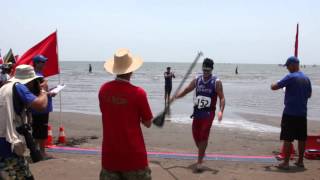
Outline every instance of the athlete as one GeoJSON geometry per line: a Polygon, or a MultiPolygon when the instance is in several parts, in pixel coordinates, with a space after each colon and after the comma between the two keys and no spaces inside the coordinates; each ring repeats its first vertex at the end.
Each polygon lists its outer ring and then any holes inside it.
{"type": "Polygon", "coordinates": [[[212,74],[213,68],[214,63],[212,59],[205,58],[203,62],[202,68],[203,74],[197,77],[182,91],[177,94],[175,98],[179,98],[183,97],[187,94],[195,89],[194,106],[194,110],[192,115],[193,119],[192,128],[193,137],[196,145],[198,149],[198,159],[195,171],[200,172],[203,170],[203,160],[207,146],[211,127],[212,125],[215,114],[217,98],[219,98],[220,104],[220,108],[218,114],[218,120],[221,121],[222,120],[225,104],[225,100],[222,83],[216,76],[212,74]]]}

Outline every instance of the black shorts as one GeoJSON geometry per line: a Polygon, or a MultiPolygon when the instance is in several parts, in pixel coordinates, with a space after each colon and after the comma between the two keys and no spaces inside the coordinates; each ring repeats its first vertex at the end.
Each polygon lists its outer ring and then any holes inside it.
{"type": "Polygon", "coordinates": [[[44,113],[46,114],[40,114],[32,115],[32,134],[35,139],[47,139],[48,135],[48,127],[49,113],[44,113]]]}
{"type": "Polygon", "coordinates": [[[280,140],[283,140],[292,142],[293,140],[306,141],[307,137],[307,118],[302,116],[294,116],[283,114],[281,123],[281,127],[280,140]]]}
{"type": "Polygon", "coordinates": [[[172,86],[165,86],[165,92],[166,94],[170,94],[172,89],[172,86]]]}

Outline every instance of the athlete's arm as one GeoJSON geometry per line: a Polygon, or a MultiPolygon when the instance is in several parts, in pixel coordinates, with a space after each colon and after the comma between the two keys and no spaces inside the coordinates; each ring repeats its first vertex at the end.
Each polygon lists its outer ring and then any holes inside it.
{"type": "Polygon", "coordinates": [[[181,92],[180,92],[174,97],[172,98],[178,98],[176,99],[183,97],[187,94],[195,89],[196,79],[193,79],[187,87],[181,92]]]}
{"type": "Polygon", "coordinates": [[[216,91],[220,101],[220,112],[222,113],[224,112],[225,104],[225,98],[223,90],[223,86],[221,80],[217,80],[216,83],[216,91]]]}

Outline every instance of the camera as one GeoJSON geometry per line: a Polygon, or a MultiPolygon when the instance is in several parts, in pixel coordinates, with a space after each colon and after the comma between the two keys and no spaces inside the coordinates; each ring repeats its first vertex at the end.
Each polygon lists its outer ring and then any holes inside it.
{"type": "Polygon", "coordinates": [[[17,132],[25,137],[26,144],[28,149],[30,150],[30,154],[31,158],[34,163],[42,160],[43,158],[39,149],[37,149],[34,141],[32,136],[30,132],[31,128],[29,124],[24,124],[16,128],[16,130],[17,132]]]}

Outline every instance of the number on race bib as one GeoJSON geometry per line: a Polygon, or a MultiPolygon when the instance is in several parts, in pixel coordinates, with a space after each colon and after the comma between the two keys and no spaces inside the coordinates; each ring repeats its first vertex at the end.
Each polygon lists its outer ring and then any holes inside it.
{"type": "Polygon", "coordinates": [[[195,100],[195,104],[198,108],[199,109],[205,108],[209,108],[211,104],[211,98],[203,96],[197,96],[195,100]]]}

